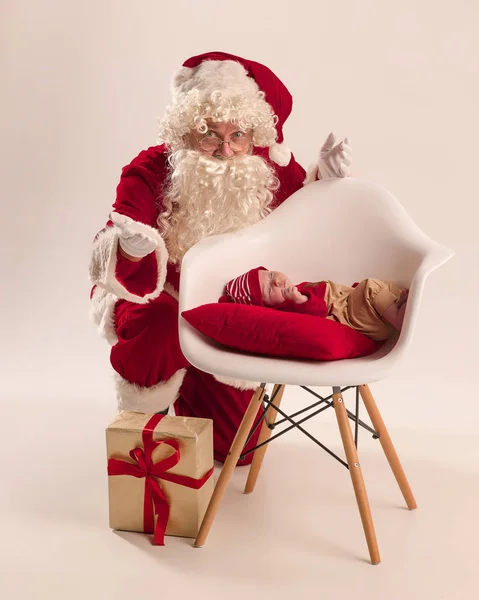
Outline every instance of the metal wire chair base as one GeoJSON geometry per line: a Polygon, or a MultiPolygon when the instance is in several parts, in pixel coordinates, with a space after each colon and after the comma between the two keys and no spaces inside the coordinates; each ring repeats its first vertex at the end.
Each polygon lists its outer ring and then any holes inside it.
{"type": "MultiPolygon", "coordinates": [[[[262,414],[251,430],[245,443],[245,447],[252,438],[258,428],[265,420],[268,427],[272,430],[287,422],[292,424],[273,435],[269,439],[242,453],[240,457],[240,462],[249,454],[261,447],[271,442],[292,429],[296,428],[327,452],[345,467],[349,469],[347,462],[340,457],[302,427],[301,425],[310,419],[328,409],[333,407],[333,403],[332,399],[335,392],[326,397],[323,397],[304,385],[300,387],[320,400],[290,415],[286,414],[282,409],[274,405],[273,402],[280,389],[279,385],[274,391],[271,399],[265,394],[263,398],[262,414]],[[273,424],[268,422],[266,415],[267,411],[272,406],[272,410],[276,410],[283,418],[278,420],[273,424]],[[322,407],[296,421],[293,419],[324,404],[322,407]]],[[[347,410],[348,417],[355,423],[354,440],[356,448],[358,448],[359,438],[359,428],[360,426],[372,434],[373,439],[379,439],[379,433],[360,419],[359,418],[359,386],[349,386],[342,388],[335,388],[342,393],[352,388],[356,390],[355,399],[355,413],[347,410]]]]}

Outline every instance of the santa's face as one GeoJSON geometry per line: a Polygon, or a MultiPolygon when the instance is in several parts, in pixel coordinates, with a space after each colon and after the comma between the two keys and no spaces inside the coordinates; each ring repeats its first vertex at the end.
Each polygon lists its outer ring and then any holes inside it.
{"type": "Polygon", "coordinates": [[[246,132],[239,129],[237,125],[228,122],[224,123],[216,123],[207,119],[207,131],[203,133],[195,131],[185,136],[185,143],[193,149],[213,157],[224,160],[251,153],[253,133],[251,130],[246,132]]]}
{"type": "Polygon", "coordinates": [[[179,263],[185,252],[198,241],[206,236],[234,231],[255,223],[268,214],[278,182],[274,169],[261,157],[252,154],[252,132],[243,132],[231,123],[210,123],[207,135],[194,131],[184,138],[185,147],[169,155],[171,170],[164,196],[164,212],[159,215],[158,223],[166,244],[171,262],[179,263]]]}

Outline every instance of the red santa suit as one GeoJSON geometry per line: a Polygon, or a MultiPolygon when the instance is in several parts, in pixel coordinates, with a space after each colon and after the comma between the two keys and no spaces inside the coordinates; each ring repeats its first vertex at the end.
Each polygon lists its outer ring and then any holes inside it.
{"type": "MultiPolygon", "coordinates": [[[[118,408],[149,413],[155,412],[174,402],[176,415],[210,418],[214,420],[214,450],[216,460],[224,460],[256,386],[255,382],[239,381],[224,381],[190,366],[181,351],[178,335],[179,266],[168,262],[166,249],[157,227],[158,216],[164,209],[162,192],[167,174],[167,151],[163,144],[144,151],[123,169],[113,208],[116,212],[131,218],[138,228],[157,238],[158,248],[137,262],[129,261],[120,254],[116,227],[110,219],[95,239],[91,267],[91,278],[95,284],[91,296],[93,317],[101,332],[111,344],[111,363],[117,375],[118,408]]],[[[260,155],[273,166],[280,183],[272,208],[276,208],[304,184],[305,171],[292,156],[287,166],[282,167],[270,161],[267,149],[254,148],[254,154],[260,155]]],[[[244,465],[251,461],[251,454],[246,457],[244,465]]],[[[256,442],[256,434],[250,442],[249,447],[256,442]]]]}
{"type": "MultiPolygon", "coordinates": [[[[156,242],[156,249],[136,262],[124,258],[119,250],[121,227],[110,219],[95,238],[90,268],[90,276],[94,286],[91,294],[92,318],[111,345],[111,364],[117,375],[116,382],[119,408],[148,413],[157,412],[174,403],[176,414],[214,419],[214,454],[216,459],[224,460],[258,382],[230,380],[204,373],[190,365],[181,352],[178,335],[179,264],[169,261],[166,247],[158,226],[158,218],[165,210],[165,185],[168,180],[168,156],[183,133],[174,138],[174,128],[170,127],[173,136],[166,145],[155,146],[141,152],[122,172],[113,209],[117,214],[131,219],[136,232],[143,233],[156,242]]],[[[273,168],[279,182],[279,187],[269,208],[274,209],[304,184],[317,178],[318,166],[313,166],[308,176],[284,145],[282,127],[292,108],[292,98],[285,86],[269,69],[261,64],[223,53],[215,52],[188,59],[174,79],[174,101],[179,105],[197,97],[198,105],[206,103],[210,110],[220,88],[242,100],[250,95],[254,106],[263,111],[261,118],[254,120],[253,154],[260,156],[273,168]],[[269,117],[274,136],[267,142],[265,124],[269,117]],[[262,136],[264,142],[256,143],[262,136]]],[[[233,122],[238,117],[230,113],[224,120],[233,122]]],[[[249,447],[256,443],[257,433],[250,442],[249,447]]],[[[251,453],[243,463],[248,464],[253,457],[251,453]]],[[[228,109],[235,110],[233,100],[228,109]]]]}

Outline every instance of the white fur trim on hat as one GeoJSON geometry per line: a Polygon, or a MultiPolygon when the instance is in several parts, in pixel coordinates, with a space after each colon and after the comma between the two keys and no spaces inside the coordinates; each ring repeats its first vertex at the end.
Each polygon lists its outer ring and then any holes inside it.
{"type": "Polygon", "coordinates": [[[283,144],[274,143],[269,149],[269,156],[271,160],[280,166],[284,167],[288,165],[291,159],[292,152],[288,147],[283,144]]]}
{"type": "MultiPolygon", "coordinates": [[[[172,80],[173,102],[166,110],[165,115],[159,120],[158,143],[164,143],[173,151],[184,147],[184,135],[195,129],[200,132],[206,132],[208,119],[217,122],[233,122],[243,129],[253,129],[253,146],[268,148],[275,143],[278,137],[277,118],[271,105],[266,101],[264,93],[256,82],[239,62],[232,60],[206,60],[195,67],[182,67],[172,80]]],[[[284,151],[280,153],[273,151],[271,160],[281,165],[288,165],[290,157],[284,151]]]]}
{"type": "Polygon", "coordinates": [[[183,67],[174,75],[172,83],[173,92],[176,96],[182,93],[187,93],[193,89],[198,90],[203,97],[208,97],[215,91],[227,92],[232,95],[237,96],[252,96],[257,94],[259,90],[257,83],[248,74],[245,68],[238,62],[230,60],[221,61],[217,60],[206,60],[196,67],[183,67]]]}

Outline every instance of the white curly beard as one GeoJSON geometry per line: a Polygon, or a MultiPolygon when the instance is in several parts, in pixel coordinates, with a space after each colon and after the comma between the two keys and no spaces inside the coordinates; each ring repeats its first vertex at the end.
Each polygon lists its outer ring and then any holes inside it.
{"type": "Polygon", "coordinates": [[[212,235],[234,231],[255,223],[263,218],[269,213],[274,191],[278,188],[279,183],[273,169],[260,156],[242,155],[226,160],[217,159],[196,150],[182,149],[171,154],[169,160],[172,170],[164,197],[165,209],[158,219],[158,224],[165,240],[170,262],[176,263],[180,262],[186,251],[202,238],[212,235]]]}

